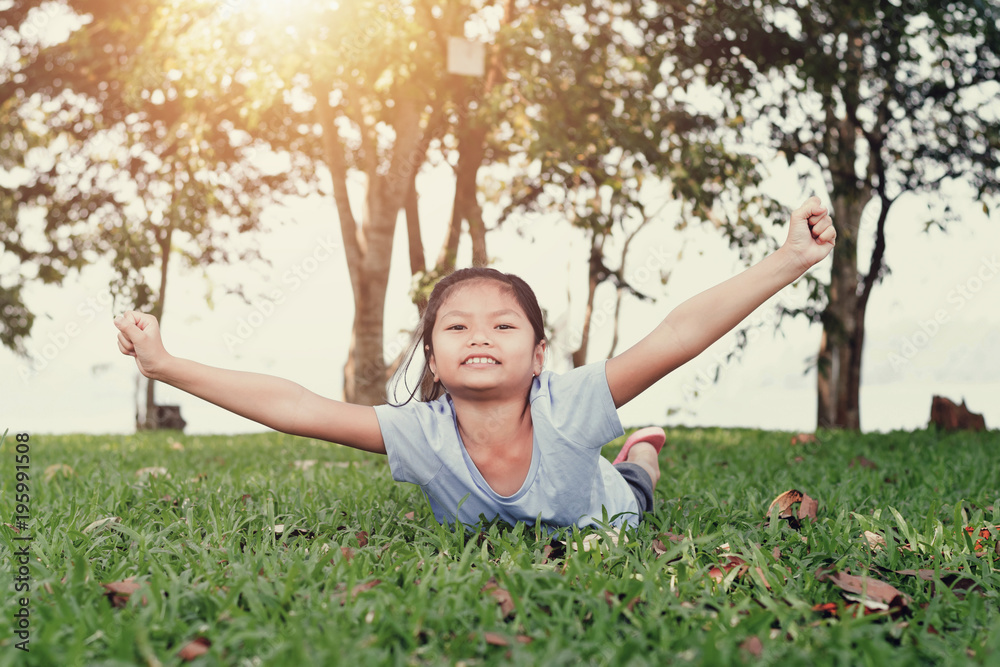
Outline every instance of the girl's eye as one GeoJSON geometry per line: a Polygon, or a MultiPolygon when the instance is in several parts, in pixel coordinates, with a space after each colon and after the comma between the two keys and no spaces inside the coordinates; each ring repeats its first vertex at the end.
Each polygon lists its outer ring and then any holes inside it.
{"type": "Polygon", "coordinates": [[[501,324],[496,327],[504,330],[508,329],[512,329],[514,328],[510,325],[506,324],[501,324]]]}
{"type": "Polygon", "coordinates": [[[445,330],[456,330],[460,328],[464,328],[464,325],[458,324],[450,326],[445,330]]]}

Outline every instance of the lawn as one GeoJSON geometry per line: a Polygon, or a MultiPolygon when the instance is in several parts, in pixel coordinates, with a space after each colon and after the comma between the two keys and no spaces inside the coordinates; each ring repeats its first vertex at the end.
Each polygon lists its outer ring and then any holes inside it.
{"type": "MultiPolygon", "coordinates": [[[[0,576],[5,577],[0,628],[0,665],[141,665],[594,664],[793,664],[826,665],[995,664],[1000,660],[1000,562],[997,537],[1000,524],[1000,433],[942,435],[932,431],[867,434],[819,432],[817,441],[792,444],[792,434],[732,429],[672,429],[664,450],[656,510],[639,529],[612,539],[601,530],[547,534],[530,526],[485,525],[467,533],[438,526],[417,488],[392,482],[385,459],[324,443],[271,433],[228,437],[162,433],[131,436],[30,436],[30,522],[26,531],[0,525],[0,576]],[[16,555],[31,534],[29,653],[16,649],[16,555]],[[809,497],[786,508],[771,501],[792,488],[809,497]]],[[[13,523],[16,442],[12,431],[0,449],[0,524],[13,523]]],[[[605,449],[611,457],[624,439],[605,449]]]]}

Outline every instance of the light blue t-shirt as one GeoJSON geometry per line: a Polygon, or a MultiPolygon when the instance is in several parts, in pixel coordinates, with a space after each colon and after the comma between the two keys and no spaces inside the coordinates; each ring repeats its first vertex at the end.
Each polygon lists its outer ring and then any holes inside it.
{"type": "Polygon", "coordinates": [[[453,403],[447,394],[430,403],[413,401],[401,407],[382,405],[375,407],[394,480],[420,485],[440,523],[477,524],[481,514],[491,521],[495,516],[510,524],[520,521],[532,524],[538,521],[553,527],[588,526],[601,521],[605,510],[613,525],[638,523],[638,506],[629,485],[600,452],[603,445],[624,434],[606,379],[605,362],[596,362],[559,375],[545,370],[533,382],[529,397],[533,429],[533,450],[529,471],[521,488],[511,496],[503,496],[492,490],[470,458],[459,435],[453,403]]]}

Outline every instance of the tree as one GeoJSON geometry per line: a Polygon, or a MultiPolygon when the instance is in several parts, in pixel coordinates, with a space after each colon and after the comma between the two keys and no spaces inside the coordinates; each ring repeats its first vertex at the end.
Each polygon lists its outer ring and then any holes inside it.
{"type": "MultiPolygon", "coordinates": [[[[246,133],[253,125],[223,115],[253,94],[242,84],[213,85],[212,46],[189,33],[195,15],[159,13],[156,3],[137,2],[121,4],[80,0],[63,7],[21,1],[3,15],[2,28],[21,55],[0,83],[0,121],[8,131],[0,147],[8,167],[21,167],[21,182],[17,188],[0,192],[0,206],[11,213],[0,230],[5,249],[18,257],[19,265],[11,286],[4,291],[3,342],[23,352],[22,339],[29,334],[33,316],[20,298],[20,285],[33,278],[53,283],[103,257],[109,258],[118,274],[110,289],[132,308],[149,309],[162,322],[170,258],[177,253],[192,267],[249,258],[254,252],[233,253],[233,237],[260,227],[260,209],[280,192],[288,178],[264,172],[253,159],[257,146],[246,133]],[[60,13],[81,23],[63,42],[47,43],[36,38],[40,26],[60,13]],[[45,211],[44,244],[32,244],[22,213],[34,207],[45,211]]],[[[137,427],[156,427],[153,382],[146,389],[144,418],[137,418],[137,427]]]]}
{"type": "MultiPolygon", "coordinates": [[[[623,293],[645,300],[653,298],[634,288],[626,278],[626,253],[635,234],[655,221],[666,200],[683,203],[675,224],[679,229],[702,220],[731,227],[755,227],[754,217],[770,205],[753,187],[757,159],[722,144],[720,126],[726,123],[675,98],[664,74],[672,70],[675,56],[653,5],[646,3],[578,2],[542,3],[523,13],[512,52],[518,54],[506,90],[516,102],[517,116],[527,121],[515,158],[527,167],[516,174],[501,222],[514,212],[557,211],[584,232],[590,242],[587,303],[577,347],[570,354],[574,367],[587,362],[591,328],[595,315],[595,297],[598,287],[607,281],[616,287],[612,352],[617,342],[617,325],[623,293]],[[621,257],[610,257],[605,247],[611,236],[622,236],[621,257]]],[[[661,276],[671,268],[660,263],[661,276]]]]}
{"type": "MultiPolygon", "coordinates": [[[[995,110],[999,96],[995,78],[1000,64],[1000,10],[995,3],[966,0],[944,3],[922,0],[864,2],[825,0],[808,2],[723,0],[719,2],[668,2],[659,19],[672,37],[680,66],[673,76],[679,88],[703,82],[725,102],[731,116],[740,119],[749,137],[752,127],[767,127],[773,149],[783,151],[790,161],[800,154],[821,168],[838,232],[830,282],[807,308],[786,311],[822,323],[823,335],[818,357],[818,425],[856,429],[860,428],[859,393],[865,312],[871,291],[888,269],[885,263],[885,222],[894,203],[905,193],[937,193],[945,180],[960,179],[972,185],[982,199],[996,194],[1000,180],[1000,120],[995,110]],[[875,249],[866,263],[857,255],[858,235],[865,215],[874,219],[875,249]]],[[[946,203],[931,215],[928,225],[945,223],[950,209],[946,203]]]]}

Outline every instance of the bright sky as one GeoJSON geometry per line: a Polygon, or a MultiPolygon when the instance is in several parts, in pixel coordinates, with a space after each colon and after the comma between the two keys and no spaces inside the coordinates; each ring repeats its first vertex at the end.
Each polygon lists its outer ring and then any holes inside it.
{"type": "MultiPolygon", "coordinates": [[[[902,203],[887,224],[887,260],[893,272],[874,291],[869,307],[861,400],[862,427],[865,431],[922,428],[927,422],[932,394],[942,394],[985,414],[988,427],[1000,425],[1000,313],[1000,229],[972,204],[961,224],[924,234],[919,202],[902,203]]],[[[333,398],[342,398],[342,374],[354,310],[332,201],[316,198],[274,215],[275,230],[259,240],[272,265],[213,267],[205,276],[184,274],[175,262],[169,281],[163,336],[169,352],[214,365],[280,375],[333,398]],[[240,283],[252,294],[270,295],[249,306],[223,291],[240,283]]],[[[94,267],[61,287],[33,285],[27,289],[27,301],[39,316],[30,348],[41,361],[33,368],[7,350],[0,351],[6,380],[0,388],[6,428],[35,433],[127,433],[133,431],[137,372],[133,361],[117,352],[106,268],[94,267]]],[[[765,305],[747,320],[766,323],[739,362],[724,363],[718,383],[707,382],[734,343],[730,335],[619,411],[625,427],[650,424],[739,426],[808,431],[815,428],[815,373],[805,371],[807,359],[816,354],[820,330],[802,321],[786,321],[780,334],[772,334],[772,309],[765,305]]],[[[639,340],[681,301],[743,269],[738,259],[713,229],[698,226],[679,233],[669,215],[643,230],[633,244],[625,273],[637,288],[657,297],[653,305],[627,299],[624,305],[619,350],[639,340]],[[660,271],[671,271],[667,285],[660,285],[660,271]]],[[[586,294],[586,241],[564,221],[520,220],[488,236],[488,248],[497,268],[519,274],[533,286],[550,322],[562,321],[563,341],[553,341],[546,366],[558,372],[566,370],[574,331],[579,331],[586,294]]],[[[397,349],[409,339],[397,332],[412,327],[417,313],[408,298],[409,280],[405,229],[400,223],[396,239],[386,315],[386,345],[397,349]]],[[[158,403],[180,404],[190,433],[260,432],[262,427],[166,386],[158,385],[158,403]]],[[[446,231],[441,202],[451,202],[452,185],[446,174],[429,174],[421,181],[425,248],[433,259],[446,231]]],[[[609,285],[597,295],[595,310],[609,315],[592,326],[590,361],[607,354],[612,336],[613,289],[609,285]]],[[[775,297],[791,304],[801,297],[793,286],[775,297]]],[[[468,265],[471,249],[463,241],[458,264],[468,265]]],[[[812,270],[828,273],[829,259],[812,270]]]]}

